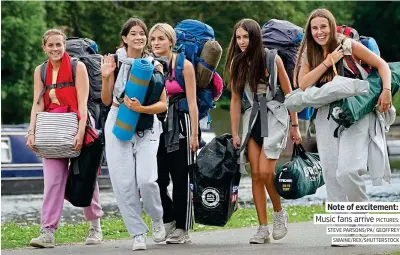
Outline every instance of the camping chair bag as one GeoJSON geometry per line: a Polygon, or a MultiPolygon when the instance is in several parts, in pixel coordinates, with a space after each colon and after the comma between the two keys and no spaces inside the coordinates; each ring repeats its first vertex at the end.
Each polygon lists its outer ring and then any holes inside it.
{"type": "Polygon", "coordinates": [[[77,114],[73,112],[65,113],[60,113],[38,112],[37,116],[35,132],[35,139],[34,146],[37,150],[37,156],[44,158],[74,158],[80,156],[80,151],[72,150],[75,145],[74,139],[78,132],[78,119],[77,114]]]}

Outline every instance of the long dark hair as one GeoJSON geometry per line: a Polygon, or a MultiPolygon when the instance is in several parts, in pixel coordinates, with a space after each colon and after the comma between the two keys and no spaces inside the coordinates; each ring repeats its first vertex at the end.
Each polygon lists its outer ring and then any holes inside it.
{"type": "MultiPolygon", "coordinates": [[[[328,54],[334,51],[340,43],[340,39],[344,37],[339,35],[338,35],[336,31],[337,27],[335,19],[333,15],[329,10],[325,9],[317,9],[312,11],[307,21],[305,29],[305,35],[302,41],[298,54],[294,71],[294,83],[297,87],[297,77],[299,72],[299,68],[301,64],[301,59],[303,55],[304,51],[306,51],[306,56],[310,67],[310,71],[312,70],[322,63],[325,59],[322,47],[316,42],[312,36],[311,25],[311,21],[315,18],[319,17],[327,19],[329,24],[330,30],[330,38],[328,44],[328,54]]],[[[328,81],[332,80],[335,75],[332,66],[322,75],[321,80],[328,81]]]]}
{"type": "Polygon", "coordinates": [[[244,90],[246,81],[248,81],[252,91],[256,92],[260,79],[265,76],[266,65],[265,60],[265,54],[262,40],[261,29],[258,23],[251,19],[242,19],[234,25],[233,34],[229,45],[224,72],[225,77],[230,77],[228,87],[236,93],[241,94],[244,90]],[[238,28],[241,28],[248,32],[249,38],[249,44],[245,51],[242,52],[236,41],[236,32],[238,28]]]}
{"type": "MultiPolygon", "coordinates": [[[[129,18],[124,24],[121,29],[120,34],[121,40],[120,47],[124,47],[127,48],[127,44],[122,40],[122,36],[127,36],[131,28],[137,25],[141,27],[144,30],[146,38],[147,41],[148,37],[149,37],[148,29],[144,22],[141,20],[137,18],[129,18]]],[[[146,52],[147,42],[144,44],[146,45],[145,50],[146,52]]]]}

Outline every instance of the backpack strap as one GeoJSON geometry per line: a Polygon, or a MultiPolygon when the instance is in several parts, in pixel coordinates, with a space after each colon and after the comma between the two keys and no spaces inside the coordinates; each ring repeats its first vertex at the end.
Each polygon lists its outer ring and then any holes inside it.
{"type": "Polygon", "coordinates": [[[116,80],[120,69],[121,63],[120,61],[119,63],[118,55],[116,54],[114,54],[114,59],[116,66],[115,70],[114,71],[114,84],[116,80]]]}
{"type": "Polygon", "coordinates": [[[45,86],[46,77],[47,69],[48,61],[46,60],[41,66],[40,70],[41,80],[44,86],[45,86]]]}
{"type": "Polygon", "coordinates": [[[202,65],[207,69],[214,73],[216,70],[216,68],[214,68],[207,64],[202,58],[198,58],[198,63],[202,65]]]}
{"type": "Polygon", "coordinates": [[[182,51],[177,57],[175,64],[175,73],[176,79],[181,88],[185,91],[185,83],[182,72],[183,72],[184,66],[185,55],[182,51]]]}
{"type": "Polygon", "coordinates": [[[43,88],[38,98],[37,103],[38,104],[40,103],[40,99],[43,97],[47,90],[58,88],[61,88],[75,86],[76,71],[78,59],[76,58],[71,58],[71,62],[72,74],[73,82],[68,82],[52,84],[50,86],[46,86],[46,82],[47,70],[48,61],[46,61],[42,64],[40,68],[40,72],[41,80],[43,84],[43,88]]]}
{"type": "Polygon", "coordinates": [[[271,92],[272,90],[274,97],[278,89],[277,88],[277,68],[276,61],[277,51],[278,50],[274,49],[269,50],[265,48],[266,58],[266,67],[267,71],[269,74],[269,81],[271,90],[271,92]]]}
{"type": "Polygon", "coordinates": [[[76,74],[77,64],[79,59],[77,58],[73,58],[71,59],[72,73],[73,81],[75,84],[76,74]]]}
{"type": "Polygon", "coordinates": [[[343,45],[344,53],[345,53],[343,57],[344,62],[346,65],[345,67],[351,71],[358,79],[366,79],[368,75],[368,74],[363,68],[360,64],[357,63],[352,54],[351,45],[352,47],[351,41],[352,40],[348,38],[344,38],[344,40],[340,43],[343,45]]]}

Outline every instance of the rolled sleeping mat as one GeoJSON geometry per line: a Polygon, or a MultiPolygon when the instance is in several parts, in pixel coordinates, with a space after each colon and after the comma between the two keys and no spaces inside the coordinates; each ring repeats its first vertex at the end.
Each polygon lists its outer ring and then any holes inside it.
{"type": "MultiPolygon", "coordinates": [[[[152,63],[146,59],[137,59],[133,61],[133,62],[129,78],[126,84],[125,91],[126,96],[130,98],[134,97],[139,100],[141,104],[143,104],[148,87],[150,81],[153,73],[154,67],[152,63]]],[[[136,129],[136,125],[138,121],[140,113],[130,110],[125,104],[121,104],[119,108],[115,124],[112,131],[117,138],[121,140],[131,140],[136,129]]]]}
{"type": "Polygon", "coordinates": [[[200,88],[207,88],[219,63],[222,55],[222,48],[218,42],[214,40],[209,40],[205,43],[200,56],[200,60],[197,65],[196,70],[196,79],[200,88]]]}

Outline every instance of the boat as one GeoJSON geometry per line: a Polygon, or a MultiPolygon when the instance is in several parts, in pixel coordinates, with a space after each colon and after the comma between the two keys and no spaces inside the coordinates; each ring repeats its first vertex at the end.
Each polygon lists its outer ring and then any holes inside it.
{"type": "MultiPolygon", "coordinates": [[[[35,194],[43,194],[43,168],[42,159],[38,156],[26,146],[26,138],[25,136],[29,128],[29,124],[22,124],[18,125],[1,125],[1,195],[8,195],[35,194]]],[[[101,173],[98,177],[99,189],[110,189],[112,188],[107,165],[105,158],[102,164],[101,173]]],[[[202,129],[202,137],[206,143],[210,142],[215,136],[215,135],[207,124],[201,121],[202,129]]]]}
{"type": "MultiPolygon", "coordinates": [[[[19,125],[1,125],[1,183],[2,195],[38,194],[43,193],[43,168],[42,159],[38,156],[26,146],[26,141],[25,134],[27,133],[29,126],[28,124],[23,124],[19,125]]],[[[105,161],[104,162],[98,180],[100,189],[111,189],[111,184],[108,173],[108,168],[105,161]]]]}

